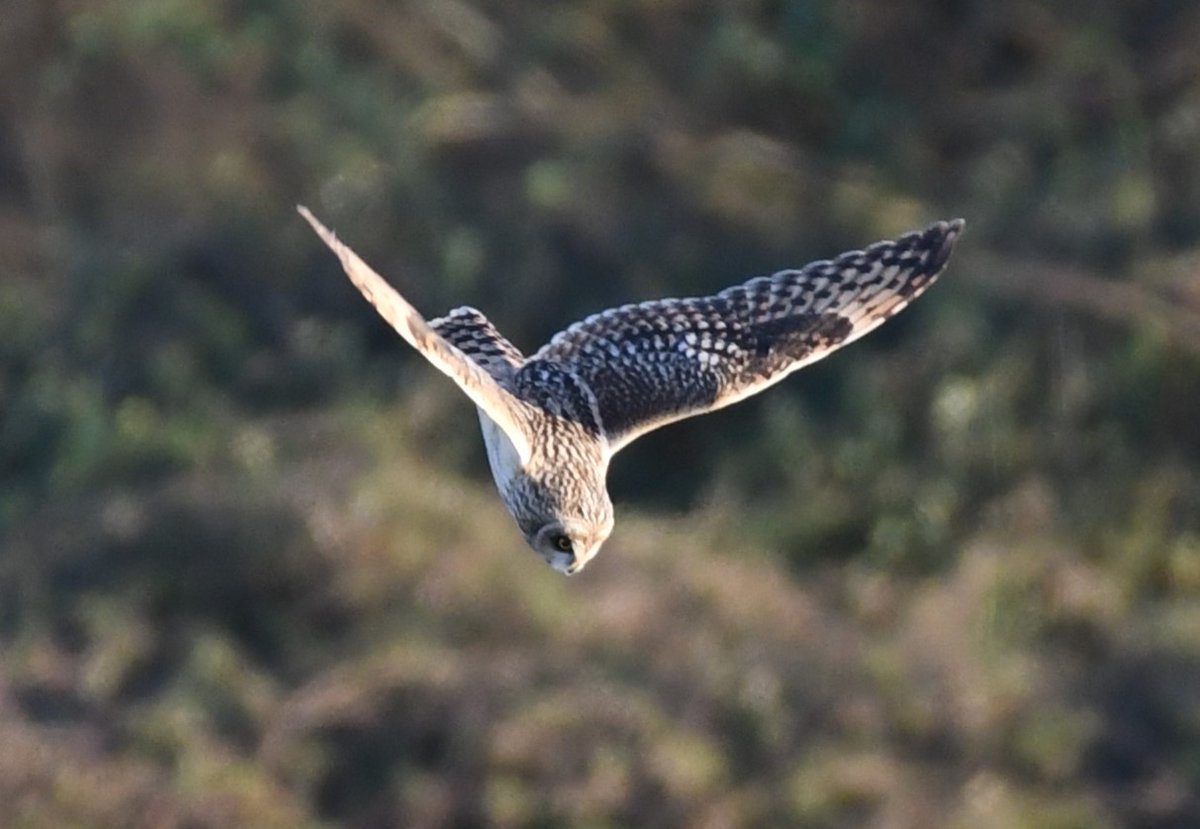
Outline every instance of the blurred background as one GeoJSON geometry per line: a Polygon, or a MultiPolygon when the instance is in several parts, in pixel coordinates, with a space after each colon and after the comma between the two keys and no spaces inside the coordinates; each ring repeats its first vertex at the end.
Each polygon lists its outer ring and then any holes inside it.
{"type": "Polygon", "coordinates": [[[925,1],[437,0],[8,0],[0,35],[0,824],[23,827],[434,826],[1193,827],[1200,822],[1200,5],[1182,0],[925,1]],[[429,315],[473,303],[528,352],[568,322],[615,303],[701,293],[960,215],[969,225],[945,278],[924,299],[872,336],[746,404],[656,433],[618,456],[610,475],[619,521],[605,552],[580,577],[564,581],[526,549],[490,485],[473,408],[376,318],[293,210],[305,202],[429,315]]]}

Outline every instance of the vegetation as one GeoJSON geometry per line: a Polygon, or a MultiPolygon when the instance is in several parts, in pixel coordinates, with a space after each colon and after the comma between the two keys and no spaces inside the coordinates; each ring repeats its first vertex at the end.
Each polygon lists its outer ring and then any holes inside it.
{"type": "Polygon", "coordinates": [[[618,826],[1186,827],[1200,825],[1200,88],[1200,10],[1185,2],[788,2],[278,2],[274,0],[12,0],[0,25],[0,639],[0,824],[18,826],[618,826]],[[659,432],[620,455],[611,474],[620,522],[603,555],[575,580],[558,578],[525,549],[490,488],[471,407],[377,320],[292,210],[304,201],[429,314],[470,302],[528,349],[569,321],[620,301],[702,292],[961,214],[969,227],[944,282],[888,327],[760,398],[659,432]]]}

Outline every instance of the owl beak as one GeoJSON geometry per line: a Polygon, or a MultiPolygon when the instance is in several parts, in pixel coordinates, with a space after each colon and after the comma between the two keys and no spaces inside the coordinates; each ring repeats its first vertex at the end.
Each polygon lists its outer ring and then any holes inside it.
{"type": "Polygon", "coordinates": [[[584,561],[573,555],[561,554],[556,554],[549,563],[553,569],[563,575],[568,576],[574,575],[580,571],[584,565],[584,561]]]}
{"type": "Polygon", "coordinates": [[[557,572],[564,575],[572,575],[577,572],[580,566],[578,560],[572,555],[560,553],[555,553],[548,561],[551,567],[557,572]]]}
{"type": "Polygon", "coordinates": [[[607,532],[602,535],[598,535],[591,538],[586,546],[579,550],[573,560],[571,572],[573,574],[582,570],[596,555],[599,551],[607,537],[607,532]]]}

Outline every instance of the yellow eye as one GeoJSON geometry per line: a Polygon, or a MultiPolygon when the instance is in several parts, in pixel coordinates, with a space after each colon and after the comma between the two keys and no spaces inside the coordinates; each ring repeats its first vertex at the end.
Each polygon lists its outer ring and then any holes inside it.
{"type": "Polygon", "coordinates": [[[565,535],[559,535],[554,538],[553,544],[556,549],[562,552],[567,553],[573,552],[573,545],[569,537],[565,535]]]}

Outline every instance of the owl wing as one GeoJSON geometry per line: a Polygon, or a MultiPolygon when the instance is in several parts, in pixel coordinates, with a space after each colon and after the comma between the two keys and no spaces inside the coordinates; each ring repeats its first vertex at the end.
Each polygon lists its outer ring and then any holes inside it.
{"type": "Polygon", "coordinates": [[[590,317],[558,333],[526,363],[531,367],[539,361],[559,362],[579,376],[592,389],[610,450],[614,452],[644,433],[674,421],[722,408],[756,393],[873,330],[926,290],[944,268],[965,223],[955,219],[825,261],[755,279],[708,297],[658,300],[611,309],[590,317]]]}
{"type": "MultiPolygon", "coordinates": [[[[464,339],[459,339],[459,345],[441,335],[423,319],[420,313],[352,250],[344,244],[303,206],[298,206],[298,211],[337,256],[350,280],[393,328],[434,366],[450,377],[469,398],[496,423],[512,443],[522,463],[528,462],[531,453],[526,427],[529,405],[512,394],[486,368],[463,351],[464,339]]],[[[445,322],[444,327],[454,328],[456,339],[467,327],[445,322]]]]}
{"type": "Polygon", "coordinates": [[[466,306],[452,309],[446,315],[428,323],[430,328],[466,355],[507,388],[516,370],[520,368],[525,359],[521,351],[502,335],[490,321],[479,310],[466,306]]]}

